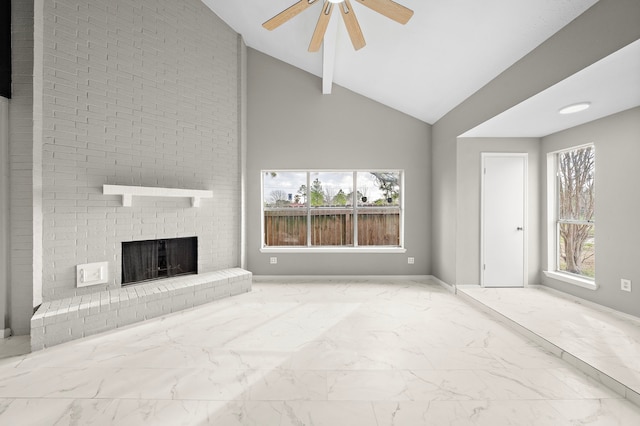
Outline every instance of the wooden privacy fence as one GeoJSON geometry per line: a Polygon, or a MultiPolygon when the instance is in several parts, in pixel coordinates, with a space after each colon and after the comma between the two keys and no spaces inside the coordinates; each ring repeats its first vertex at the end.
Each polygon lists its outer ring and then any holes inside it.
{"type": "MultiPolygon", "coordinates": [[[[311,224],[311,246],[354,246],[354,219],[352,210],[338,209],[312,209],[310,214],[311,224]]],[[[400,219],[399,208],[366,208],[358,211],[358,246],[398,246],[400,242],[400,219]]],[[[265,235],[266,246],[307,246],[307,222],[308,218],[306,209],[264,211],[265,235]]]]}

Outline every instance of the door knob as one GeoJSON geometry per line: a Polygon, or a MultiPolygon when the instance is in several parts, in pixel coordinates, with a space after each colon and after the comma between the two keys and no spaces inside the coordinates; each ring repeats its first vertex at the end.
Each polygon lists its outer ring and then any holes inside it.
{"type": "Polygon", "coordinates": [[[518,232],[519,231],[523,231],[523,227],[517,227],[518,232]]]}

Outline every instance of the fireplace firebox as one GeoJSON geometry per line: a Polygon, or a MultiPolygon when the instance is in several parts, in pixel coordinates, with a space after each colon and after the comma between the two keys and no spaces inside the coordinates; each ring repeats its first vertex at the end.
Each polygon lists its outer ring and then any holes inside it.
{"type": "Polygon", "coordinates": [[[197,274],[197,246],[197,237],[180,238],[122,242],[122,286],[141,282],[182,275],[197,274]]]}

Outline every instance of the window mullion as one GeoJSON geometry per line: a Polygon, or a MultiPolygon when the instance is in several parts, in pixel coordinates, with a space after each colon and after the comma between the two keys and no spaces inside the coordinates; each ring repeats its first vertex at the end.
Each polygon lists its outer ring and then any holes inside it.
{"type": "Polygon", "coordinates": [[[358,210],[357,206],[358,202],[357,189],[357,173],[355,170],[353,173],[353,186],[352,197],[353,231],[353,243],[354,247],[358,247],[358,210]]]}
{"type": "Polygon", "coordinates": [[[585,220],[565,219],[560,219],[559,218],[558,223],[564,224],[585,225],[594,225],[596,221],[589,220],[585,220]]]}
{"type": "Polygon", "coordinates": [[[560,269],[561,261],[560,256],[561,250],[560,243],[561,245],[560,230],[560,188],[561,184],[560,179],[560,155],[556,154],[555,169],[556,167],[555,192],[555,218],[556,226],[555,239],[556,263],[554,269],[559,271],[560,269]]]}
{"type": "Polygon", "coordinates": [[[310,183],[311,185],[310,176],[310,172],[306,171],[306,177],[307,205],[307,246],[310,247],[311,245],[311,207],[311,194],[310,183]]]}
{"type": "Polygon", "coordinates": [[[404,180],[405,178],[402,172],[399,176],[399,197],[398,201],[399,217],[399,224],[400,230],[399,232],[400,236],[399,243],[401,247],[404,247],[404,194],[405,190],[404,185],[404,180]]]}

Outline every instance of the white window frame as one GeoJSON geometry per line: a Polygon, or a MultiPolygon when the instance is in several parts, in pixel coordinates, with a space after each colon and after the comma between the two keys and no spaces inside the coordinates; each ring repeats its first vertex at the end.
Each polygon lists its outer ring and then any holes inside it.
{"type": "MultiPolygon", "coordinates": [[[[261,245],[260,252],[265,253],[405,253],[404,242],[404,215],[405,173],[403,169],[379,169],[275,169],[261,170],[260,210],[261,214],[261,245]],[[353,173],[354,183],[354,188],[357,188],[356,177],[358,172],[396,172],[400,174],[398,207],[400,211],[399,216],[399,246],[358,246],[357,223],[359,212],[366,209],[358,208],[358,202],[352,203],[351,209],[354,215],[354,246],[311,246],[310,229],[307,230],[307,246],[266,246],[265,238],[264,201],[265,197],[264,190],[264,180],[267,173],[272,172],[288,172],[307,173],[307,187],[310,191],[310,177],[312,173],[353,173]]],[[[312,209],[310,196],[307,196],[307,213],[309,216],[312,209]]],[[[312,226],[309,219],[306,226],[312,226]]]]}
{"type": "MultiPolygon", "coordinates": [[[[591,290],[598,290],[598,285],[594,278],[586,277],[559,270],[560,261],[559,230],[558,185],[558,160],[559,154],[584,148],[589,147],[595,148],[593,143],[589,143],[547,153],[547,227],[547,270],[543,271],[546,277],[557,280],[591,290]]],[[[583,223],[581,221],[564,221],[569,222],[583,223]]]]}

